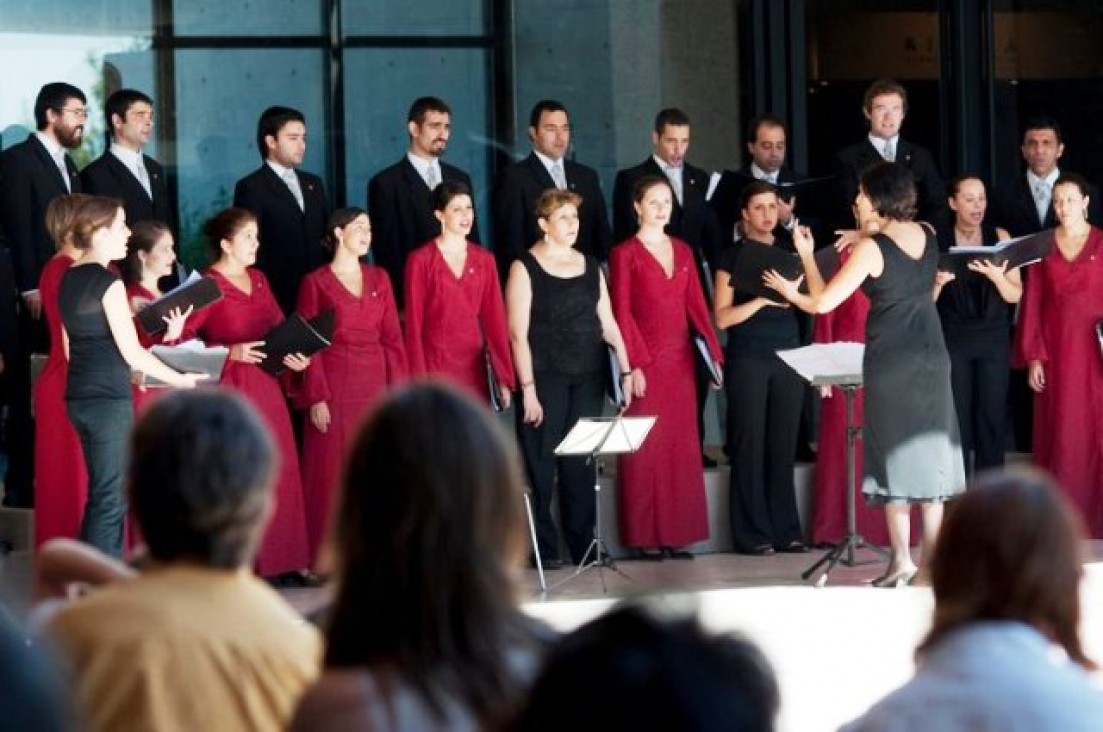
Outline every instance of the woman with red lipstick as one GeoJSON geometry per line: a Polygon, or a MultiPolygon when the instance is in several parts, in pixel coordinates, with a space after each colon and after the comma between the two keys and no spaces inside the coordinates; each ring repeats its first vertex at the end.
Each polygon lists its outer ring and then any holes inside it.
{"type": "MultiPolygon", "coordinates": [[[[961,442],[967,469],[981,470],[1004,465],[1006,406],[1009,372],[1010,338],[1010,303],[1018,302],[1022,293],[1022,284],[1018,270],[1008,270],[983,260],[973,260],[966,274],[956,278],[951,273],[939,272],[936,282],[936,300],[951,364],[951,384],[960,427],[961,442]]],[[[954,214],[952,224],[938,232],[940,248],[990,246],[1010,237],[1006,231],[985,223],[987,203],[984,183],[974,175],[964,174],[952,180],[948,188],[948,203],[954,214]]]]}
{"type": "Polygon", "coordinates": [[[405,342],[410,375],[443,375],[487,403],[490,398],[486,368],[486,350],[502,394],[502,408],[508,408],[515,379],[510,353],[505,309],[494,256],[478,245],[467,240],[475,219],[470,188],[462,182],[444,181],[434,190],[434,210],[442,228],[441,236],[420,247],[408,256],[405,271],[405,342]]]}

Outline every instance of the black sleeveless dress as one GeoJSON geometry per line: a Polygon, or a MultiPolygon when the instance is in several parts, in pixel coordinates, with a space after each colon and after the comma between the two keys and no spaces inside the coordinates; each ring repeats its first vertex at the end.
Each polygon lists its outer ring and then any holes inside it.
{"type": "Polygon", "coordinates": [[[965,480],[957,419],[950,385],[950,364],[932,292],[938,260],[936,235],[928,231],[922,255],[914,261],[885,234],[873,236],[885,262],[881,277],[868,279],[861,285],[871,304],[866,326],[866,347],[864,360],[865,422],[863,426],[864,466],[863,494],[873,502],[941,501],[963,492],[965,480]]]}

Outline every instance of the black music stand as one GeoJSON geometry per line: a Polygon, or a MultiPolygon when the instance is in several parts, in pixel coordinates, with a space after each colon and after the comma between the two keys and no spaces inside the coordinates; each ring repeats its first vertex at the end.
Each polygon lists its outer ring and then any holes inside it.
{"type": "MultiPolygon", "coordinates": [[[[580,418],[555,450],[556,456],[587,455],[593,463],[601,456],[636,452],[642,444],[657,418],[652,416],[638,416],[628,417],[619,414],[610,418],[580,418]]],[[[610,554],[602,533],[600,487],[600,474],[595,471],[595,514],[594,537],[578,566],[572,574],[553,585],[547,591],[554,590],[562,585],[575,579],[588,570],[597,567],[603,592],[607,593],[603,569],[608,568],[626,579],[631,580],[629,576],[619,569],[610,554]]]]}

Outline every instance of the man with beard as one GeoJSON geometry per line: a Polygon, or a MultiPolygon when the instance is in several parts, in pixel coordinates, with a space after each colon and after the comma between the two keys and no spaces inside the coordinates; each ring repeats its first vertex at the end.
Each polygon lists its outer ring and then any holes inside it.
{"type": "MultiPolygon", "coordinates": [[[[373,226],[373,255],[376,262],[387,270],[399,307],[404,303],[404,268],[407,256],[411,251],[441,234],[441,225],[434,213],[432,191],[443,181],[461,182],[473,191],[470,177],[465,171],[441,161],[451,134],[451,110],[443,100],[435,97],[422,97],[415,100],[409,109],[407,127],[410,143],[407,153],[398,162],[376,174],[369,182],[367,192],[367,206],[373,226]]],[[[471,241],[480,242],[477,221],[468,236],[471,241]]]]}
{"type": "MultiPolygon", "coordinates": [[[[5,382],[9,412],[6,431],[9,468],[4,481],[4,504],[10,506],[29,507],[33,502],[33,427],[30,410],[30,353],[46,353],[48,342],[38,285],[43,266],[55,254],[55,246],[45,226],[45,209],[54,198],[82,191],[76,167],[66,150],[81,146],[86,116],[86,96],[79,88],[63,82],[53,82],[42,87],[35,101],[34,112],[37,130],[25,140],[0,154],[0,232],[6,250],[0,258],[0,268],[11,268],[17,292],[0,291],[0,308],[9,313],[18,306],[19,332],[15,348],[5,355],[5,382]]],[[[7,280],[0,271],[0,282],[7,280]]]]}

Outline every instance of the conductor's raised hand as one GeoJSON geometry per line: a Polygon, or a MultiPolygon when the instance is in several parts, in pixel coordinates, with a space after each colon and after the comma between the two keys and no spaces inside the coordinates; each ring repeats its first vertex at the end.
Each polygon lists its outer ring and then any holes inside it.
{"type": "Polygon", "coordinates": [[[523,423],[532,425],[537,428],[542,424],[544,417],[544,412],[538,398],[533,383],[522,386],[523,423]]]}
{"type": "Polygon", "coordinates": [[[834,231],[837,237],[833,245],[836,251],[841,253],[853,246],[860,240],[861,236],[860,232],[855,229],[843,229],[834,231]]]}
{"type": "Polygon", "coordinates": [[[265,342],[263,341],[254,341],[235,344],[231,346],[228,357],[231,361],[236,361],[248,364],[260,364],[267,356],[261,348],[265,342]]]}
{"type": "Polygon", "coordinates": [[[802,225],[798,218],[793,228],[793,242],[797,253],[802,255],[813,253],[815,245],[814,238],[809,227],[802,225]]]}
{"type": "Polygon", "coordinates": [[[286,354],[283,360],[283,365],[295,372],[302,372],[310,365],[311,359],[301,353],[286,354]]]}

